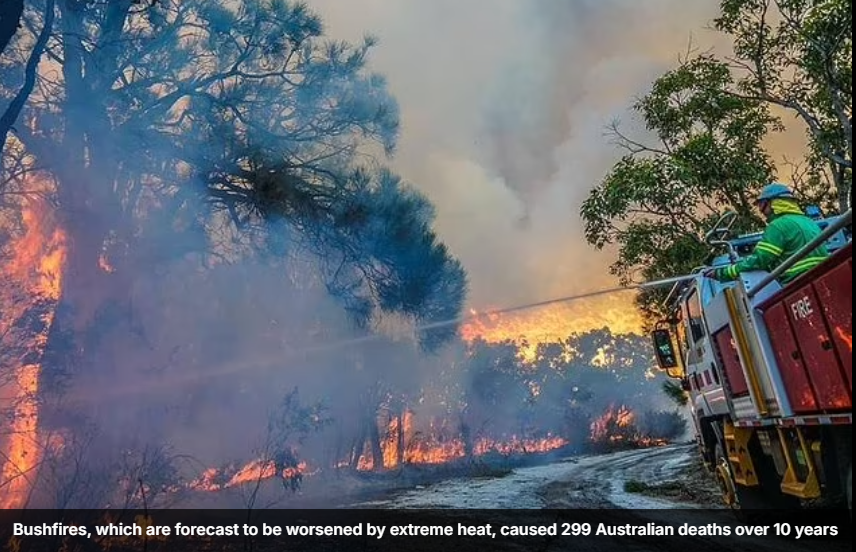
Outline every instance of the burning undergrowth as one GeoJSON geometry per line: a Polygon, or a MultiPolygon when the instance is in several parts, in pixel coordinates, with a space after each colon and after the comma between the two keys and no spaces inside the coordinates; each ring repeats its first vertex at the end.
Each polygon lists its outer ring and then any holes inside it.
{"type": "MultiPolygon", "coordinates": [[[[520,344],[512,342],[461,341],[427,356],[410,337],[377,335],[366,341],[349,327],[334,301],[309,286],[285,286],[277,268],[248,263],[207,267],[187,259],[158,274],[141,274],[132,279],[125,318],[94,318],[89,339],[98,353],[90,358],[105,369],[74,373],[74,386],[56,405],[46,404],[40,421],[14,413],[28,439],[28,462],[7,462],[4,482],[11,498],[27,503],[19,493],[13,494],[9,469],[24,472],[41,467],[40,478],[27,478],[30,504],[52,497],[66,506],[105,504],[194,505],[201,494],[223,493],[228,506],[288,505],[297,490],[330,492],[325,482],[347,473],[368,485],[404,485],[450,475],[497,475],[528,460],[605,445],[656,445],[675,435],[668,429],[641,430],[635,414],[655,405],[650,399],[660,380],[646,372],[651,357],[644,338],[602,330],[570,336],[565,342],[535,345],[535,355],[521,355],[520,344]],[[620,398],[630,406],[616,409],[611,405],[620,398]],[[46,447],[48,435],[60,446],[46,447]]],[[[57,303],[24,286],[31,306],[49,309],[57,303]]],[[[42,230],[39,249],[54,256],[56,234],[42,230]]],[[[28,253],[22,259],[35,267],[45,266],[41,256],[28,253]]],[[[38,334],[45,337],[50,318],[44,319],[38,334]]]]}
{"type": "Polygon", "coordinates": [[[658,446],[667,444],[672,440],[681,436],[686,430],[686,420],[674,412],[649,410],[642,413],[641,417],[624,405],[617,407],[611,407],[591,423],[591,441],[594,449],[599,451],[612,450],[619,448],[658,446]]]}

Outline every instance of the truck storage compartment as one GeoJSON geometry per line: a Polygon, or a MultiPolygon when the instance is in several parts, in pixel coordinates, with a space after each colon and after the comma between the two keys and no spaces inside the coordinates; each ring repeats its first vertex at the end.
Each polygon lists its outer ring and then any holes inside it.
{"type": "Polygon", "coordinates": [[[779,302],[768,308],[764,314],[764,318],[773,343],[773,350],[790,404],[795,413],[809,413],[818,411],[818,404],[813,387],[810,383],[808,373],[799,353],[799,347],[789,327],[788,319],[783,302],[779,302]]]}
{"type": "Polygon", "coordinates": [[[851,410],[852,403],[852,245],[848,245],[824,263],[786,287],[759,307],[763,315],[788,397],[796,414],[822,411],[833,412],[851,410]]]}
{"type": "Polygon", "coordinates": [[[719,358],[724,370],[725,382],[734,397],[744,396],[749,394],[748,386],[739,357],[730,326],[726,326],[714,335],[714,340],[719,358]]]}
{"type": "Polygon", "coordinates": [[[852,396],[852,257],[846,261],[818,278],[814,285],[825,318],[832,333],[831,338],[841,363],[852,396]]]}

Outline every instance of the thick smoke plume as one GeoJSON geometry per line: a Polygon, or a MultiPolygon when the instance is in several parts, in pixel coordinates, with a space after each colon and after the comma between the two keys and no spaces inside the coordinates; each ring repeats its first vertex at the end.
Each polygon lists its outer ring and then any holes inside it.
{"type": "MultiPolygon", "coordinates": [[[[471,284],[470,304],[476,309],[538,300],[612,285],[606,269],[612,260],[611,252],[596,253],[584,242],[578,206],[621,153],[611,142],[604,129],[616,118],[632,124],[628,108],[690,45],[705,50],[721,38],[703,29],[717,11],[716,2],[668,0],[646,2],[554,0],[435,1],[404,0],[400,2],[313,0],[335,35],[356,38],[368,30],[381,40],[372,65],[388,76],[391,89],[402,105],[402,133],[395,165],[435,202],[438,208],[437,230],[467,267],[471,284]]],[[[569,322],[601,310],[598,302],[589,302],[577,309],[566,308],[569,322]]],[[[617,319],[603,317],[599,324],[615,324],[617,319]]]]}

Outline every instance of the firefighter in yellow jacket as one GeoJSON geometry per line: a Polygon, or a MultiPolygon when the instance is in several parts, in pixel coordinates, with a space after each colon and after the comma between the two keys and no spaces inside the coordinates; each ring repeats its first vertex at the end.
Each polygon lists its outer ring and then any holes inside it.
{"type": "MultiPolygon", "coordinates": [[[[721,281],[735,280],[740,273],[755,270],[772,271],[782,262],[787,259],[819,235],[821,230],[817,223],[803,213],[797,202],[791,189],[785,185],[777,182],[770,184],[763,189],[756,201],[757,206],[767,219],[768,223],[761,240],[756,246],[752,254],[731,265],[713,270],[708,275],[721,281]]],[[[781,283],[786,284],[824,261],[830,255],[824,245],[820,245],[785,271],[779,279],[781,283]]]]}

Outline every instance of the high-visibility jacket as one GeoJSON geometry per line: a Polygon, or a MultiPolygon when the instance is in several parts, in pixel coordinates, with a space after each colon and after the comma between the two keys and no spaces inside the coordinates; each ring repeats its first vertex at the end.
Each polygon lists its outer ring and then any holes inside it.
{"type": "MultiPolygon", "coordinates": [[[[772,271],[782,262],[787,259],[819,235],[822,231],[816,222],[802,213],[796,205],[789,202],[783,202],[777,206],[774,202],[774,211],[778,211],[771,219],[760,241],[751,255],[742,259],[737,263],[719,269],[716,274],[717,279],[724,281],[734,280],[741,272],[759,270],[772,271]]],[[[830,255],[825,246],[821,245],[813,250],[785,271],[778,280],[783,283],[787,283],[823,262],[830,255]]]]}

